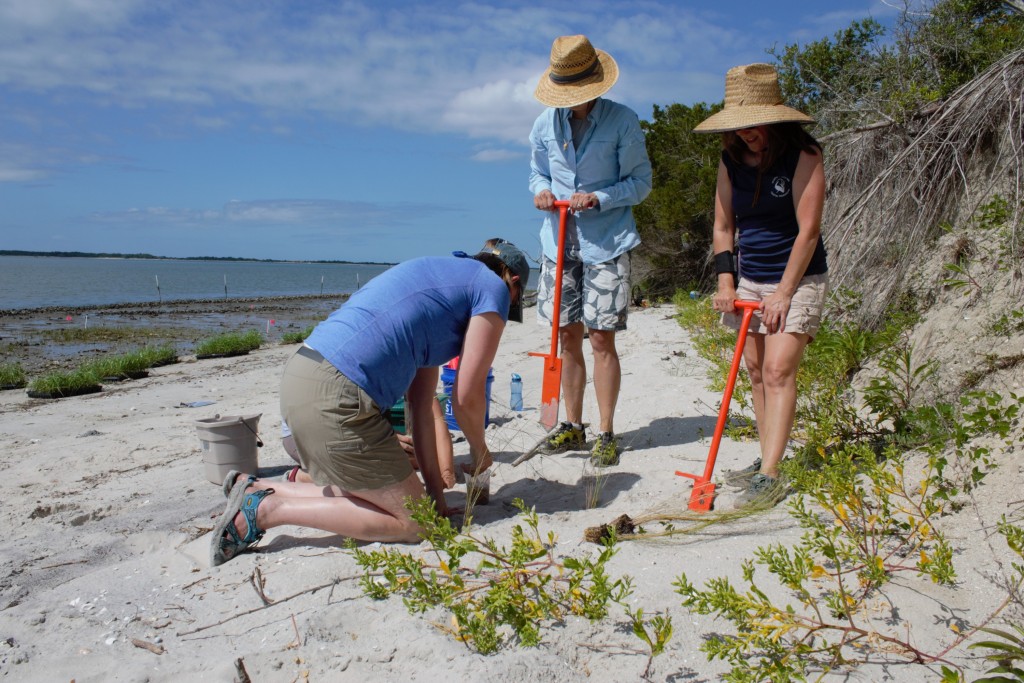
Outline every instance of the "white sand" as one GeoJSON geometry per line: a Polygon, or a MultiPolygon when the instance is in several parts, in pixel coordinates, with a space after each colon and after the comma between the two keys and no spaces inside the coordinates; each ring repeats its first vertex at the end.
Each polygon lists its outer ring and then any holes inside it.
{"type": "MultiPolygon", "coordinates": [[[[602,623],[573,618],[545,630],[540,648],[505,647],[493,656],[479,656],[434,626],[449,620],[443,611],[411,616],[398,598],[377,602],[363,596],[357,584],[359,569],[334,535],[289,527],[271,530],[258,549],[213,570],[208,566],[209,532],[224,503],[220,488],[206,481],[194,420],[220,414],[262,413],[261,473],[278,474],[290,461],[279,442],[278,382],[291,347],[271,347],[237,359],[184,362],[156,370],[149,378],[107,388],[100,394],[57,401],[32,401],[21,391],[0,392],[0,529],[0,676],[9,681],[231,681],[240,657],[253,681],[637,681],[647,665],[645,651],[618,605],[602,623]],[[249,580],[257,568],[273,605],[265,607],[249,580]],[[215,401],[204,408],[182,408],[182,402],[215,401]]],[[[583,541],[583,529],[627,513],[635,517],[662,505],[685,510],[691,485],[674,471],[702,472],[720,397],[706,389],[706,370],[667,307],[636,310],[618,341],[625,376],[615,424],[625,451],[621,465],[608,470],[601,507],[586,510],[582,477],[588,457],[584,452],[538,457],[514,469],[508,464],[544,432],[537,420],[543,362],[526,354],[549,348],[544,327],[509,324],[495,367],[489,443],[495,456],[490,505],[476,508],[473,532],[506,543],[516,519],[508,503],[517,496],[538,510],[541,530],[558,532],[557,555],[594,555],[599,548],[583,541]],[[508,407],[510,373],[523,375],[526,411],[514,414],[508,407]]],[[[721,662],[708,663],[698,648],[705,636],[730,629],[726,622],[687,613],[671,584],[683,570],[694,583],[724,575],[739,580],[742,562],[759,544],[796,542],[800,531],[783,506],[743,522],[715,525],[699,534],[621,543],[609,570],[634,577],[633,606],[672,615],[675,631],[665,654],[653,660],[651,681],[712,681],[726,670],[721,662]]],[[[894,620],[883,600],[872,601],[879,630],[903,635],[912,623],[919,647],[936,652],[954,636],[948,626],[978,620],[1003,598],[988,578],[992,556],[978,529],[994,520],[967,514],[951,535],[968,549],[957,559],[962,581],[957,589],[940,589],[912,576],[900,577],[893,590],[910,596],[894,620]]],[[[899,664],[864,668],[844,680],[934,680],[934,669],[899,664]]],[[[715,471],[746,465],[756,456],[756,444],[724,441],[715,471]]],[[[788,598],[761,569],[761,582],[780,599],[788,598]]],[[[586,418],[597,422],[592,389],[588,388],[586,418]]],[[[719,509],[729,508],[732,490],[720,488],[719,509]]],[[[464,486],[448,493],[453,505],[463,502],[464,486]]],[[[455,447],[458,460],[469,457],[463,442],[455,447]]],[[[1012,499],[1010,482],[994,491],[1012,499]]],[[[963,664],[962,651],[950,655],[963,664]]]]}

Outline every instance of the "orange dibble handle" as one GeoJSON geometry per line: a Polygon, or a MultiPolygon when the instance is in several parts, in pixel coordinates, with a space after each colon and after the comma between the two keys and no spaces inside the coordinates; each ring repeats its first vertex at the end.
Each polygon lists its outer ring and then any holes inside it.
{"type": "Polygon", "coordinates": [[[703,475],[698,475],[676,471],[677,475],[694,479],[694,485],[688,509],[698,511],[709,511],[712,507],[715,489],[715,485],[711,480],[721,440],[728,417],[729,407],[738,373],[750,321],[754,311],[760,308],[761,302],[737,300],[733,303],[737,309],[741,309],[743,313],[732,363],[729,372],[712,441],[703,475]]]}
{"type": "Polygon", "coordinates": [[[558,422],[562,361],[558,354],[560,311],[564,263],[564,253],[567,213],[569,206],[569,200],[556,200],[553,205],[559,210],[559,225],[555,276],[553,296],[552,328],[550,350],[548,354],[543,354],[532,352],[528,355],[542,357],[545,363],[542,381],[542,396],[540,414],[540,423],[550,430],[558,422]]]}

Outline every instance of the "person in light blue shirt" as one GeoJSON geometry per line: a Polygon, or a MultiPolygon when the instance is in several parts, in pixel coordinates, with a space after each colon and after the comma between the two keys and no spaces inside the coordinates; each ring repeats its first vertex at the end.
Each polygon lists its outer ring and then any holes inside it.
{"type": "Polygon", "coordinates": [[[211,565],[216,566],[232,559],[261,538],[265,530],[284,525],[306,526],[365,541],[416,542],[421,531],[405,502],[430,494],[440,515],[455,514],[445,501],[434,415],[439,366],[455,356],[461,357],[451,400],[453,412],[469,445],[472,474],[483,474],[493,462],[485,440],[486,380],[507,320],[522,321],[521,296],[530,271],[525,255],[511,243],[503,242],[472,256],[459,252],[453,257],[424,257],[401,263],[374,278],[316,328],[286,364],[280,388],[281,414],[292,432],[302,465],[312,481],[271,481],[232,471],[225,480],[229,502],[214,528],[211,544],[211,565]],[[413,444],[423,480],[422,484],[384,413],[403,395],[412,418],[413,444]]]}
{"type": "Polygon", "coordinates": [[[584,35],[557,37],[552,45],[549,69],[541,76],[534,96],[549,108],[538,117],[530,134],[531,154],[530,188],[536,208],[547,213],[540,232],[543,255],[537,306],[541,323],[552,323],[559,217],[553,202],[568,199],[571,212],[567,218],[562,289],[559,315],[563,394],[566,418],[541,447],[541,452],[556,453],[586,447],[582,409],[587,373],[583,352],[584,332],[588,331],[594,358],[594,383],[600,415],[599,434],[590,456],[597,466],[617,465],[619,454],[612,423],[621,381],[621,368],[615,344],[615,333],[626,328],[629,295],[630,251],[641,242],[631,210],[652,191],[652,170],[637,115],[629,108],[601,97],[618,79],[618,66],[608,53],[595,49],[584,35]]]}

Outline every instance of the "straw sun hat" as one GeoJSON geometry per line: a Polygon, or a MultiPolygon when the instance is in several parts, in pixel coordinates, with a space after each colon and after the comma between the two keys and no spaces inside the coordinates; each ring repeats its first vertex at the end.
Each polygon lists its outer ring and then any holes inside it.
{"type": "Polygon", "coordinates": [[[787,122],[813,123],[814,119],[800,111],[784,105],[776,69],[768,64],[756,63],[734,67],[728,71],[726,76],[724,108],[698,125],[693,131],[703,133],[711,133],[733,131],[756,126],[787,122]]]}
{"type": "Polygon", "coordinates": [[[550,107],[565,108],[577,106],[595,99],[608,91],[618,79],[618,67],[614,59],[605,52],[594,48],[585,35],[559,36],[553,41],[550,57],[550,66],[541,77],[534,94],[537,100],[550,107]]]}

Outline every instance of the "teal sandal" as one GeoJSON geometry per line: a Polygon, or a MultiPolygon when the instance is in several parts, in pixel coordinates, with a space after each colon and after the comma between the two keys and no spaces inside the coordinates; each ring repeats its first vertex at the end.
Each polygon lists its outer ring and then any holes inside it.
{"type": "Polygon", "coordinates": [[[248,492],[251,482],[241,481],[232,488],[227,507],[214,528],[211,543],[211,566],[218,566],[227,562],[260,540],[264,535],[265,531],[257,527],[256,522],[257,510],[262,500],[274,492],[274,488],[248,492]],[[234,524],[235,518],[240,511],[246,522],[247,530],[244,536],[240,536],[234,524]]]}
{"type": "MultiPolygon", "coordinates": [[[[223,481],[222,488],[223,493],[226,498],[230,497],[231,492],[236,482],[237,476],[244,473],[238,470],[230,470],[223,481]]],[[[247,485],[256,481],[258,477],[251,474],[247,476],[245,481],[247,485]]]]}

